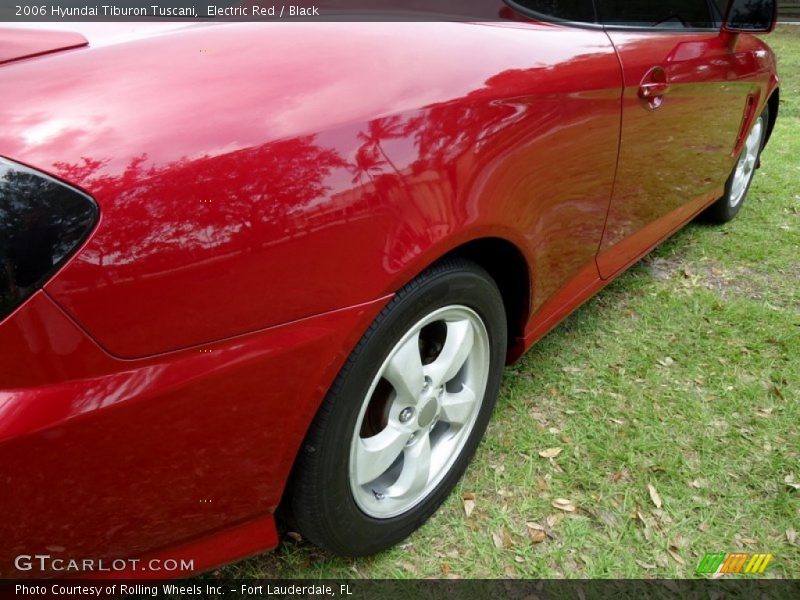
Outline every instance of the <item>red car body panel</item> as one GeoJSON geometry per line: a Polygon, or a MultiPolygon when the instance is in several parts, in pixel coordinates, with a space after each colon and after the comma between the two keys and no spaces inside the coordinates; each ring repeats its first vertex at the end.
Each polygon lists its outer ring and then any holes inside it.
{"type": "MultiPolygon", "coordinates": [[[[614,191],[598,262],[603,278],[609,277],[635,260],[642,248],[661,240],[673,224],[685,222],[685,207],[693,203],[699,208],[722,196],[723,185],[732,168],[747,98],[755,98],[757,106],[763,106],[775,68],[774,59],[763,43],[751,36],[731,37],[714,32],[689,33],[629,32],[613,31],[608,33],[619,53],[625,81],[619,162],[614,191]],[[662,107],[644,111],[638,93],[640,84],[655,64],[666,71],[671,88],[662,107]],[[646,227],[662,220],[665,226],[646,227]]],[[[761,113],[752,112],[751,119],[761,113]]]]}
{"type": "Polygon", "coordinates": [[[188,556],[202,569],[276,545],[273,515],[310,421],[346,357],[392,294],[437,259],[471,241],[492,238],[514,246],[527,263],[531,283],[518,346],[509,350],[512,359],[622,270],[720,195],[750,93],[761,110],[777,84],[773,54],[753,36],[708,34],[623,34],[518,21],[505,23],[231,25],[199,27],[140,37],[8,64],[0,68],[0,87],[19,91],[0,104],[0,155],[48,173],[91,194],[100,206],[101,220],[82,248],[52,280],[0,324],[0,478],[8,489],[0,522],[0,576],[25,575],[13,569],[14,555],[40,553],[72,557],[188,556]],[[635,94],[644,71],[660,62],[676,83],[663,112],[647,110],[635,94]],[[680,181],[680,188],[659,186],[662,175],[680,181]],[[708,108],[709,98],[720,99],[719,116],[708,108]]]}
{"type": "Polygon", "coordinates": [[[72,32],[35,30],[8,28],[0,27],[0,64],[60,51],[86,46],[88,42],[82,34],[72,32]]]}

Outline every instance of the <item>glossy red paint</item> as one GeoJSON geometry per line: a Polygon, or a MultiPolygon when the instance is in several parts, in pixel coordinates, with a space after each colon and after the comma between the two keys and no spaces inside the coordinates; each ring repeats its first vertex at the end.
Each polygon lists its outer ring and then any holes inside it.
{"type": "Polygon", "coordinates": [[[63,50],[71,49],[85,46],[89,43],[81,34],[72,32],[20,29],[0,27],[0,64],[22,59],[29,58],[63,50]]]}
{"type": "MultiPolygon", "coordinates": [[[[13,492],[5,496],[0,524],[0,575],[26,575],[12,570],[12,557],[32,551],[58,556],[107,558],[156,554],[162,547],[189,540],[199,533],[229,535],[228,528],[272,516],[303,436],[321,398],[352,347],[387,299],[320,315],[197,348],[137,361],[122,361],[106,354],[43,292],[39,292],[0,326],[0,360],[3,388],[0,392],[0,457],[4,485],[13,492]]],[[[275,542],[273,534],[262,539],[263,548],[275,542]]],[[[245,553],[247,535],[238,547],[245,553]]]]}
{"type": "Polygon", "coordinates": [[[190,557],[203,569],[277,544],[273,515],[310,420],[347,355],[393,293],[440,257],[474,240],[499,239],[516,247],[528,266],[530,282],[520,349],[533,343],[613,277],[716,198],[728,172],[749,96],[759,112],[777,84],[773,53],[751,35],[615,33],[527,22],[512,14],[504,23],[236,24],[160,29],[151,25],[120,44],[106,38],[88,48],[4,65],[0,70],[0,86],[21,91],[0,103],[0,155],[49,173],[93,195],[102,215],[94,234],[55,277],[0,325],[0,474],[10,488],[0,520],[0,575],[10,576],[16,554],[42,552],[73,557],[190,557]],[[654,111],[639,96],[639,84],[654,65],[663,68],[671,87],[654,111]]]}
{"type": "Polygon", "coordinates": [[[718,32],[667,33],[611,31],[609,35],[618,52],[625,82],[619,161],[612,200],[598,262],[602,277],[609,278],[638,258],[644,248],[649,248],[686,220],[687,212],[683,209],[687,203],[701,207],[722,196],[724,183],[738,157],[734,152],[749,98],[755,100],[758,111],[751,111],[751,119],[763,110],[774,70],[772,55],[764,44],[752,36],[737,36],[733,39],[718,32]],[[639,95],[641,84],[654,65],[665,71],[669,86],[658,109],[654,110],[639,95]]]}

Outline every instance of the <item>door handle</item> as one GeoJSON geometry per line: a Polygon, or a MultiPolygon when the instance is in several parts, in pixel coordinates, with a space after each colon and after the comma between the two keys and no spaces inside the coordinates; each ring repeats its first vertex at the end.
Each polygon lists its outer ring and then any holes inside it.
{"type": "Polygon", "coordinates": [[[644,101],[650,110],[654,110],[662,106],[664,101],[664,97],[671,89],[665,69],[659,66],[656,66],[649,70],[640,83],[638,94],[639,98],[644,101]]]}

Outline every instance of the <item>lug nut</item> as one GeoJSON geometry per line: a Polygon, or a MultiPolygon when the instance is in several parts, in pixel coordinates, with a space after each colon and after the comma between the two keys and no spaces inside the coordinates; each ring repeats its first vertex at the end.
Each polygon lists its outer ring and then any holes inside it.
{"type": "Polygon", "coordinates": [[[405,423],[409,421],[413,417],[414,413],[414,409],[411,407],[405,407],[399,414],[399,420],[401,423],[405,423]]]}

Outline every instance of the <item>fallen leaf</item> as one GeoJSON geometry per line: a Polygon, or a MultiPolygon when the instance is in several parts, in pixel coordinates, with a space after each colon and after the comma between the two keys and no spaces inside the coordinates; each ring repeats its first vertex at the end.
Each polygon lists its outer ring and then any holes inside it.
{"type": "Polygon", "coordinates": [[[475,506],[475,501],[470,499],[463,500],[463,506],[466,518],[469,518],[472,514],[474,510],[475,506]]]}
{"type": "Polygon", "coordinates": [[[575,512],[576,508],[575,504],[571,501],[567,499],[563,498],[557,498],[551,503],[554,508],[561,510],[565,512],[575,512]]]}
{"type": "Polygon", "coordinates": [[[552,530],[554,528],[562,521],[565,515],[558,513],[556,514],[548,515],[546,518],[546,523],[548,527],[552,530]]]}
{"type": "Polygon", "coordinates": [[[791,487],[796,490],[800,490],[800,483],[795,482],[794,479],[794,475],[792,474],[788,474],[784,479],[784,483],[790,487],[791,487]]]}
{"type": "Polygon", "coordinates": [[[681,565],[685,565],[686,564],[684,559],[678,554],[677,549],[678,548],[672,547],[671,547],[667,549],[667,550],[670,555],[675,561],[681,565]]]}
{"type": "Polygon", "coordinates": [[[650,497],[654,505],[658,508],[662,508],[662,500],[658,493],[656,489],[652,484],[648,484],[647,486],[650,497]]]}
{"type": "Polygon", "coordinates": [[[650,569],[650,570],[658,568],[656,564],[648,563],[647,563],[638,559],[635,559],[635,562],[640,566],[645,569],[650,569]]]}
{"type": "Polygon", "coordinates": [[[501,532],[492,532],[492,538],[494,545],[497,549],[502,549],[504,546],[503,536],[501,532]]]}
{"type": "Polygon", "coordinates": [[[526,523],[528,534],[534,544],[536,544],[544,542],[547,536],[547,532],[544,526],[534,522],[526,523]]]}
{"type": "Polygon", "coordinates": [[[672,358],[668,356],[664,358],[657,361],[660,366],[664,367],[668,367],[672,366],[675,362],[673,358],[672,358]]]}
{"type": "Polygon", "coordinates": [[[555,448],[550,448],[543,450],[538,453],[540,457],[549,459],[554,458],[560,455],[563,449],[559,447],[553,447],[555,448]]]}
{"type": "Polygon", "coordinates": [[[698,527],[698,529],[702,532],[707,532],[710,528],[710,527],[707,523],[703,522],[698,527]]]}
{"type": "Polygon", "coordinates": [[[419,569],[413,564],[409,562],[402,562],[401,567],[408,572],[416,575],[419,574],[419,569]]]}
{"type": "Polygon", "coordinates": [[[529,530],[529,534],[531,541],[535,544],[543,543],[546,539],[547,535],[544,531],[540,530],[529,530]]]}
{"type": "Polygon", "coordinates": [[[741,537],[740,539],[744,544],[748,544],[749,545],[754,546],[758,544],[758,541],[752,538],[746,537],[741,537]]]}
{"type": "Polygon", "coordinates": [[[446,563],[441,563],[440,565],[440,569],[443,575],[446,577],[450,574],[451,570],[450,564],[446,563]]]}
{"type": "Polygon", "coordinates": [[[785,534],[788,542],[793,545],[795,544],[797,538],[797,534],[795,530],[792,528],[786,530],[785,534]]]}
{"type": "Polygon", "coordinates": [[[619,525],[619,519],[615,513],[602,509],[598,509],[596,512],[597,517],[602,521],[608,526],[612,528],[617,528],[619,525]]]}
{"type": "Polygon", "coordinates": [[[633,517],[638,519],[643,525],[643,533],[646,540],[650,541],[652,538],[652,528],[649,522],[646,518],[642,511],[637,508],[637,509],[633,517]]]}
{"type": "Polygon", "coordinates": [[[508,565],[504,568],[504,572],[506,576],[510,579],[516,578],[517,575],[516,570],[512,565],[508,565]]]}
{"type": "Polygon", "coordinates": [[[290,539],[291,539],[296,542],[302,542],[303,540],[302,535],[297,532],[291,531],[286,534],[290,539]]]}
{"type": "Polygon", "coordinates": [[[512,548],[514,545],[514,540],[510,535],[507,530],[503,529],[502,534],[503,546],[506,548],[512,548]]]}
{"type": "Polygon", "coordinates": [[[611,474],[611,481],[615,483],[622,481],[630,481],[631,479],[630,473],[626,468],[621,471],[617,472],[611,474]]]}
{"type": "Polygon", "coordinates": [[[689,485],[694,488],[699,489],[707,487],[708,483],[708,481],[704,479],[696,479],[691,481],[689,485]]]}

